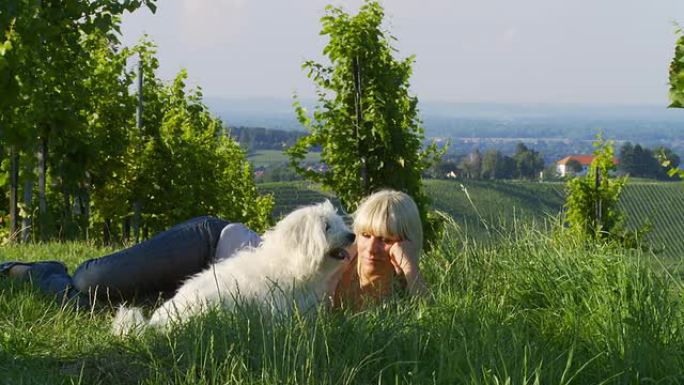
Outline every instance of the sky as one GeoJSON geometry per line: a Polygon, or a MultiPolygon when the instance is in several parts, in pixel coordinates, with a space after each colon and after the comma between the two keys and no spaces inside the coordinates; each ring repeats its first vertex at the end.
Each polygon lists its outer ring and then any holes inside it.
{"type": "MultiPolygon", "coordinates": [[[[410,89],[422,101],[457,103],[489,103],[632,104],[667,105],[667,71],[676,40],[674,21],[684,22],[684,0],[384,0],[385,27],[396,39],[397,59],[416,55],[410,89]]],[[[157,43],[161,78],[170,79],[182,68],[187,68],[192,83],[201,86],[206,96],[236,99],[290,99],[295,92],[305,99],[313,96],[313,86],[300,66],[307,59],[327,63],[321,52],[327,39],[320,35],[320,20],[328,3],[340,6],[354,14],[363,1],[285,0],[158,0],[155,15],[145,9],[124,16],[122,31],[124,44],[132,45],[146,33],[157,43]]]]}

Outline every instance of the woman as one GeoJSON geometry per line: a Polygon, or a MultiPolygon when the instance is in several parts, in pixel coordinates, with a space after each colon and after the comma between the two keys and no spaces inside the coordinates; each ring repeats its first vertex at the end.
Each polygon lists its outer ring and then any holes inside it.
{"type": "MultiPolygon", "coordinates": [[[[86,261],[77,268],[72,279],[63,263],[55,261],[31,263],[11,262],[0,264],[0,272],[14,278],[30,279],[44,291],[66,299],[71,299],[81,306],[88,304],[90,298],[105,299],[111,302],[146,300],[156,300],[159,296],[172,294],[186,278],[201,271],[213,263],[229,257],[243,247],[259,245],[260,239],[258,235],[241,224],[232,224],[213,217],[201,217],[187,221],[135,246],[107,256],[86,261]]],[[[358,309],[368,302],[375,302],[393,294],[398,285],[412,295],[420,295],[427,290],[418,267],[418,259],[422,250],[423,234],[417,206],[411,197],[404,193],[391,190],[383,190],[369,196],[362,202],[354,215],[354,231],[357,237],[357,254],[347,270],[343,271],[334,291],[333,302],[336,307],[347,306],[358,309]]]]}
{"type": "Polygon", "coordinates": [[[356,235],[356,243],[357,253],[349,267],[343,274],[334,293],[333,302],[336,307],[347,306],[358,309],[368,302],[377,302],[392,295],[399,286],[407,291],[409,295],[422,295],[428,290],[418,267],[418,259],[422,251],[423,235],[419,212],[413,199],[405,193],[391,190],[383,190],[369,196],[360,204],[354,216],[353,230],[356,235]]]}

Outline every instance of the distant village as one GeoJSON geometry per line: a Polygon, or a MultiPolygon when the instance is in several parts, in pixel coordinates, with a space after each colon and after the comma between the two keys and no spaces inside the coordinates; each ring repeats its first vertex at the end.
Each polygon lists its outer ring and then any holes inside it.
{"type": "MultiPolygon", "coordinates": [[[[477,138],[461,138],[454,140],[446,138],[430,138],[441,146],[448,146],[448,150],[439,163],[424,172],[426,177],[440,179],[463,179],[496,180],[517,179],[546,181],[553,180],[561,180],[569,177],[585,175],[594,157],[591,153],[591,142],[566,139],[540,139],[530,140],[525,138],[515,139],[508,138],[481,140],[477,138]]],[[[680,158],[670,149],[663,146],[648,148],[628,142],[623,142],[615,147],[614,169],[612,174],[665,181],[679,179],[668,175],[667,169],[662,166],[663,160],[668,159],[671,167],[679,166],[680,158]]],[[[272,151],[277,154],[295,143],[297,139],[306,134],[301,131],[293,131],[248,127],[236,127],[229,130],[231,135],[249,155],[258,152],[272,151]]],[[[264,182],[297,180],[299,176],[290,168],[287,159],[283,153],[281,160],[253,164],[255,180],[264,182]]],[[[309,170],[320,172],[328,171],[328,166],[319,160],[307,162],[304,166],[309,170]]]]}

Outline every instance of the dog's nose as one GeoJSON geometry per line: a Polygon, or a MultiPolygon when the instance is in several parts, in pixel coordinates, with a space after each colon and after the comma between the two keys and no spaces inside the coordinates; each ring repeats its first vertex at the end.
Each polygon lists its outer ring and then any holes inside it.
{"type": "Polygon", "coordinates": [[[355,237],[356,237],[354,233],[348,233],[347,235],[347,239],[349,243],[353,243],[355,241],[355,237]]]}

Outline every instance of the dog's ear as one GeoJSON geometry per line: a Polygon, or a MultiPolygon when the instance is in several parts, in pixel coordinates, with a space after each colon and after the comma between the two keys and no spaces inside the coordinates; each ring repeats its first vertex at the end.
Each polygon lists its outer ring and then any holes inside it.
{"type": "Polygon", "coordinates": [[[326,225],[326,221],[327,215],[325,215],[326,208],[322,204],[307,207],[297,210],[289,215],[276,226],[276,232],[278,233],[282,247],[286,250],[296,251],[287,257],[301,259],[289,262],[302,265],[308,269],[315,269],[323,258],[324,254],[327,250],[326,225]]]}

